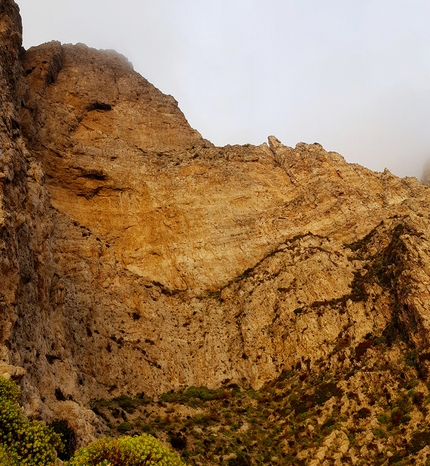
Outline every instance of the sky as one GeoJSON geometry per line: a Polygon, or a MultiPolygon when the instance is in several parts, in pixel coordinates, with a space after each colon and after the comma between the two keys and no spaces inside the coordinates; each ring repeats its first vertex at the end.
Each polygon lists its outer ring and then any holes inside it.
{"type": "Polygon", "coordinates": [[[83,43],[95,48],[116,50],[128,57],[136,70],[163,92],[174,96],[191,126],[216,145],[249,143],[259,145],[273,134],[286,145],[294,147],[298,142],[319,142],[325,149],[338,152],[349,162],[359,163],[373,170],[383,171],[385,167],[398,176],[421,176],[423,164],[430,158],[430,14],[430,2],[425,0],[93,0],[17,0],[23,20],[25,48],[52,40],[68,43],[83,43]]]}

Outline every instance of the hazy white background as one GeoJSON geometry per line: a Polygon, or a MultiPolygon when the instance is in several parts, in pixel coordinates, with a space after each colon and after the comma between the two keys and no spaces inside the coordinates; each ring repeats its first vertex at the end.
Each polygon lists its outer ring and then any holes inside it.
{"type": "Polygon", "coordinates": [[[430,0],[16,0],[20,7],[23,19],[25,48],[55,39],[65,43],[83,42],[92,47],[117,50],[128,57],[137,71],[165,93],[173,95],[192,126],[216,145],[254,143],[261,144],[272,133],[285,144],[293,146],[298,142],[319,142],[328,150],[339,151],[349,162],[357,162],[379,172],[388,167],[396,175],[421,177],[422,166],[430,156],[430,0]]]}

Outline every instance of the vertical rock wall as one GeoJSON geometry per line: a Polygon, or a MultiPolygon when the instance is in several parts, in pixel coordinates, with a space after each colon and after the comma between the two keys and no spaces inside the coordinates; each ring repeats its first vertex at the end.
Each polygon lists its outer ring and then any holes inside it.
{"type": "Polygon", "coordinates": [[[27,409],[36,416],[66,418],[83,439],[91,438],[99,426],[92,412],[85,408],[92,398],[138,393],[156,394],[185,385],[217,386],[231,382],[257,388],[286,369],[310,370],[315,364],[332,363],[340,346],[354,348],[368,333],[402,339],[422,353],[420,362],[423,375],[428,369],[429,237],[429,189],[414,179],[399,179],[388,172],[376,173],[354,164],[347,164],[339,154],[327,152],[318,144],[287,147],[271,136],[268,145],[215,147],[189,126],[173,97],[164,95],[133,70],[129,62],[119,54],[53,42],[25,51],[21,49],[21,28],[18,8],[12,0],[3,0],[0,5],[1,85],[0,116],[0,371],[21,380],[27,409]]]}
{"type": "Polygon", "coordinates": [[[1,46],[1,58],[0,79],[1,84],[0,119],[1,142],[0,155],[0,245],[1,251],[0,262],[1,278],[0,282],[1,330],[1,358],[4,364],[21,365],[20,357],[12,357],[11,348],[11,336],[22,314],[33,308],[33,312],[40,311],[38,300],[37,254],[46,255],[46,247],[44,243],[50,236],[49,227],[42,225],[46,220],[47,203],[46,192],[43,187],[44,176],[39,164],[26,149],[21,133],[20,114],[21,97],[26,91],[26,83],[22,75],[22,68],[20,60],[21,46],[21,24],[18,7],[13,1],[2,1],[0,6],[1,22],[0,36],[1,46]],[[44,239],[37,236],[36,230],[45,230],[44,239]]]}

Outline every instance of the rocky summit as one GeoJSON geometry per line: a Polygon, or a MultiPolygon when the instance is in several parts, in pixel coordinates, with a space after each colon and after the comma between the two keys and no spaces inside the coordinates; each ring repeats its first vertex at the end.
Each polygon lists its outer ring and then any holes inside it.
{"type": "Polygon", "coordinates": [[[19,9],[13,0],[0,0],[0,373],[20,383],[26,415],[47,421],[64,420],[82,445],[103,434],[151,432],[179,452],[189,464],[261,465],[430,464],[430,224],[430,188],[414,178],[398,178],[387,171],[375,173],[313,143],[286,147],[273,135],[262,145],[216,147],[190,126],[173,97],[162,93],[134,70],[128,59],[115,52],[53,42],[23,50],[19,9]]]}

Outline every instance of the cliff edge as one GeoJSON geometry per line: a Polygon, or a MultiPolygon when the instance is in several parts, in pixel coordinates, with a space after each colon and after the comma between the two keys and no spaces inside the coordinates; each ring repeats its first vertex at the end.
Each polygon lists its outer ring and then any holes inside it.
{"type": "Polygon", "coordinates": [[[325,151],[321,145],[300,143],[292,149],[272,136],[262,145],[216,147],[190,127],[173,97],[165,95],[133,70],[131,63],[115,52],[95,50],[81,44],[68,46],[53,42],[22,50],[19,11],[13,0],[2,0],[0,7],[1,83],[0,118],[0,274],[1,342],[0,355],[2,372],[21,380],[28,412],[47,418],[66,417],[84,441],[97,434],[101,422],[88,407],[91,399],[141,393],[155,395],[189,385],[215,387],[233,384],[258,389],[287,370],[309,372],[340,371],[353,364],[354,350],[371,336],[383,337],[391,350],[415,352],[417,374],[428,381],[430,308],[430,259],[429,188],[413,178],[399,179],[388,171],[376,173],[358,165],[347,163],[339,154],[325,151]]]}

